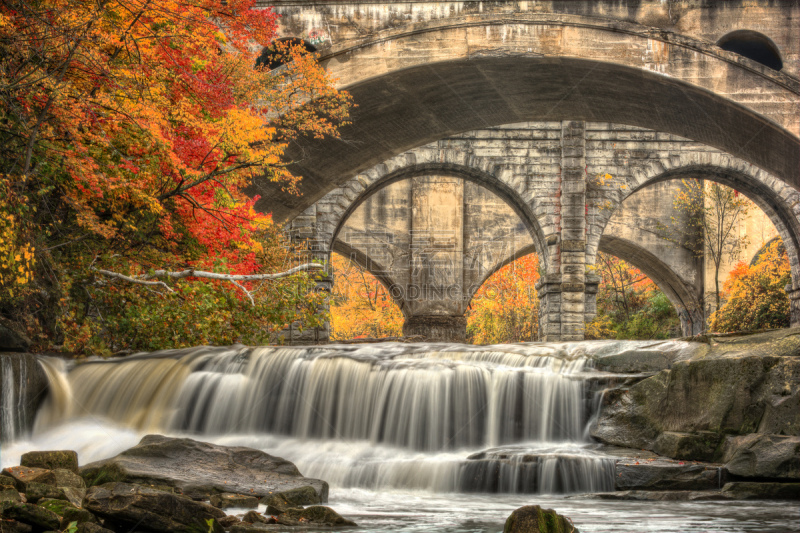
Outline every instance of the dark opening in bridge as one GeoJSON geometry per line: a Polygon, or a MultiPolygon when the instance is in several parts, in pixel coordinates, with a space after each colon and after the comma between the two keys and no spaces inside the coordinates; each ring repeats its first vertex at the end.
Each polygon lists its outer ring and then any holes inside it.
{"type": "Polygon", "coordinates": [[[738,30],[727,34],[720,39],[717,43],[718,46],[725,50],[733,52],[758,62],[766,66],[775,70],[781,70],[783,65],[779,50],[772,40],[760,33],[749,30],[738,30]]]}
{"type": "Polygon", "coordinates": [[[304,48],[307,52],[312,53],[316,51],[316,47],[300,38],[284,38],[276,40],[271,46],[263,48],[261,55],[256,61],[256,67],[266,65],[271,71],[291,61],[291,57],[288,51],[291,48],[297,46],[304,48]]]}

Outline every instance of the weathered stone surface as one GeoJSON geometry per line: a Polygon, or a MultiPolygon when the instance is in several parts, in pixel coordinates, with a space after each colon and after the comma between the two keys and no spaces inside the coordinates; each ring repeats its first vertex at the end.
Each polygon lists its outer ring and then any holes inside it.
{"type": "Polygon", "coordinates": [[[216,520],[225,516],[224,512],[210,505],[195,501],[187,497],[132,484],[113,482],[89,488],[83,503],[85,508],[94,514],[103,518],[106,524],[111,524],[123,528],[143,527],[148,531],[170,533],[223,533],[223,529],[216,520]]]}
{"type": "Polygon", "coordinates": [[[709,461],[713,460],[722,437],[717,433],[705,431],[694,433],[666,432],[661,433],[656,439],[653,446],[653,451],[661,455],[675,459],[680,459],[704,461],[709,461]]]}
{"type": "MultiPolygon", "coordinates": [[[[765,414],[773,412],[782,399],[795,393],[800,376],[800,329],[795,328],[747,336],[724,338],[710,338],[707,349],[700,350],[687,360],[675,363],[671,369],[663,370],[625,390],[612,391],[606,395],[599,420],[592,434],[605,443],[635,448],[654,449],[656,441],[663,432],[688,433],[702,435],[706,432],[738,435],[756,432],[780,434],[797,434],[800,429],[800,411],[774,416],[765,421],[765,414]]],[[[663,451],[669,451],[668,436],[662,439],[663,451]]],[[[720,449],[715,452],[715,460],[719,460],[720,449]]],[[[707,456],[705,447],[700,454],[707,456]]]]}
{"type": "Polygon", "coordinates": [[[222,509],[235,508],[254,508],[258,507],[258,497],[228,493],[223,493],[221,494],[212,494],[210,498],[210,504],[215,507],[222,509]]]}
{"type": "Polygon", "coordinates": [[[8,475],[4,474],[0,475],[0,488],[11,487],[15,487],[16,485],[14,478],[8,475]]]}
{"type": "Polygon", "coordinates": [[[662,460],[633,462],[618,461],[616,465],[615,478],[615,485],[617,490],[686,490],[692,491],[703,490],[718,490],[724,480],[721,467],[662,460]]]}
{"type": "Polygon", "coordinates": [[[732,499],[743,500],[752,500],[765,499],[772,500],[776,499],[793,500],[800,500],[800,483],[750,482],[732,482],[726,484],[722,489],[722,494],[732,499]]]}
{"type": "Polygon", "coordinates": [[[260,513],[256,511],[251,510],[244,514],[243,519],[242,517],[242,522],[249,523],[268,523],[268,519],[260,513]]]}
{"type": "Polygon", "coordinates": [[[223,527],[227,529],[242,522],[238,517],[233,515],[229,515],[219,519],[218,521],[223,527]]]}
{"type": "Polygon", "coordinates": [[[21,502],[24,500],[20,494],[14,487],[10,488],[0,489],[0,502],[6,502],[4,501],[15,502],[21,502]]]}
{"type": "Polygon", "coordinates": [[[661,491],[653,490],[628,490],[603,493],[598,493],[587,496],[592,499],[617,500],[665,501],[713,501],[728,500],[732,498],[719,491],[694,491],[672,490],[661,491]]]}
{"type": "Polygon", "coordinates": [[[505,522],[503,533],[579,533],[578,529],[574,527],[570,520],[550,509],[542,509],[539,505],[523,506],[515,510],[505,522]]]}
{"type": "Polygon", "coordinates": [[[6,502],[0,503],[0,515],[5,518],[15,520],[32,526],[36,529],[43,530],[55,530],[59,528],[60,522],[60,517],[51,511],[30,503],[6,502]]]}
{"type": "Polygon", "coordinates": [[[356,523],[343,517],[331,508],[324,506],[312,506],[304,509],[289,508],[283,513],[277,516],[278,523],[291,526],[306,525],[334,527],[356,526],[356,523]]]}
{"type": "Polygon", "coordinates": [[[38,483],[48,485],[55,486],[55,476],[53,472],[45,469],[17,466],[4,469],[3,473],[13,478],[15,487],[21,492],[26,492],[26,487],[28,483],[38,483]]]}
{"type": "Polygon", "coordinates": [[[87,523],[98,523],[98,519],[88,510],[68,507],[63,510],[61,526],[63,530],[65,528],[72,522],[77,522],[78,524],[87,523]]]}
{"type": "Polygon", "coordinates": [[[273,494],[266,498],[264,503],[276,510],[280,512],[293,507],[311,505],[321,503],[314,488],[310,486],[306,486],[273,494]]]}
{"type": "Polygon", "coordinates": [[[63,450],[59,451],[34,451],[23,454],[20,461],[20,466],[30,467],[34,467],[52,470],[62,469],[70,471],[76,474],[79,472],[77,452],[69,450],[63,450]]]}
{"type": "Polygon", "coordinates": [[[800,480],[800,437],[754,434],[729,438],[725,441],[723,452],[723,459],[726,463],[726,468],[732,475],[753,478],[766,478],[800,480]]]}
{"type": "Polygon", "coordinates": [[[178,439],[155,435],[148,435],[143,438],[138,445],[112,458],[87,465],[81,469],[81,474],[89,486],[114,481],[174,487],[186,495],[199,500],[208,499],[212,494],[230,492],[264,497],[276,492],[307,486],[313,486],[321,502],[327,501],[328,484],[324,481],[302,477],[295,465],[288,461],[251,448],[219,446],[186,438],[178,439]]]}
{"type": "Polygon", "coordinates": [[[82,477],[69,470],[61,469],[55,469],[53,471],[55,478],[55,484],[59,487],[65,487],[81,489],[86,489],[86,484],[82,477]]]}

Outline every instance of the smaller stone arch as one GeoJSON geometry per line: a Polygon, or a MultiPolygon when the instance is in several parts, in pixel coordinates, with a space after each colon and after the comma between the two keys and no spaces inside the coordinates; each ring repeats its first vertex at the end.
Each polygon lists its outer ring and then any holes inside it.
{"type": "Polygon", "coordinates": [[[393,160],[377,166],[349,181],[341,188],[328,194],[330,206],[322,221],[318,221],[317,231],[320,238],[326,241],[331,248],[348,217],[367,199],[379,190],[396,182],[421,176],[431,175],[446,176],[463,179],[480,185],[503,199],[514,211],[530,232],[541,266],[546,269],[548,254],[548,248],[544,232],[528,202],[523,198],[521,189],[505,182],[494,175],[484,170],[455,163],[427,162],[414,162],[404,165],[393,165],[393,160]]]}
{"type": "Polygon", "coordinates": [[[761,258],[767,249],[775,243],[780,242],[781,247],[785,252],[785,246],[784,246],[780,237],[776,237],[769,240],[754,254],[749,263],[750,266],[754,266],[761,258]]]}
{"type": "Polygon", "coordinates": [[[770,38],[763,34],[752,30],[743,29],[730,32],[721,37],[717,42],[717,45],[724,50],[735,53],[753,60],[774,70],[779,71],[783,69],[783,62],[779,48],[775,44],[770,38]]]}
{"type": "Polygon", "coordinates": [[[680,275],[664,262],[652,253],[633,242],[614,236],[604,235],[600,241],[599,251],[615,256],[631,264],[640,270],[652,280],[667,297],[675,308],[681,321],[681,327],[684,335],[689,336],[702,333],[705,327],[704,312],[702,302],[702,294],[698,294],[693,286],[682,279],[680,275]]]}

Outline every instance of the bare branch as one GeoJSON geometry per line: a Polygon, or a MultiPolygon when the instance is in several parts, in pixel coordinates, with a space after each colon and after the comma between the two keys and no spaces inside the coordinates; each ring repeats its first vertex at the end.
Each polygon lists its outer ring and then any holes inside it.
{"type": "Polygon", "coordinates": [[[170,292],[175,292],[167,284],[161,281],[148,281],[134,277],[127,276],[123,274],[101,269],[96,269],[97,272],[107,277],[124,280],[131,283],[149,286],[161,286],[170,292]]]}

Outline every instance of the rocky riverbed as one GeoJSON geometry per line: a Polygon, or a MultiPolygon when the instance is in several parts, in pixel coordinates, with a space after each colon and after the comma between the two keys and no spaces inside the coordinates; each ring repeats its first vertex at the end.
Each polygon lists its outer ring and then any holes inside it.
{"type": "Polygon", "coordinates": [[[52,451],[30,452],[21,457],[20,465],[4,469],[0,478],[0,530],[4,533],[32,533],[60,530],[82,533],[121,533],[139,530],[160,533],[220,533],[227,531],[242,533],[288,527],[307,526],[328,528],[357,525],[329,508],[318,504],[327,502],[328,486],[324,481],[303,477],[293,463],[257,450],[241,447],[224,447],[185,438],[177,439],[149,434],[136,446],[112,458],[79,467],[75,451],[52,451]],[[226,510],[249,509],[245,512],[227,514],[226,510]],[[266,506],[266,515],[258,512],[259,505],[266,506]]]}

